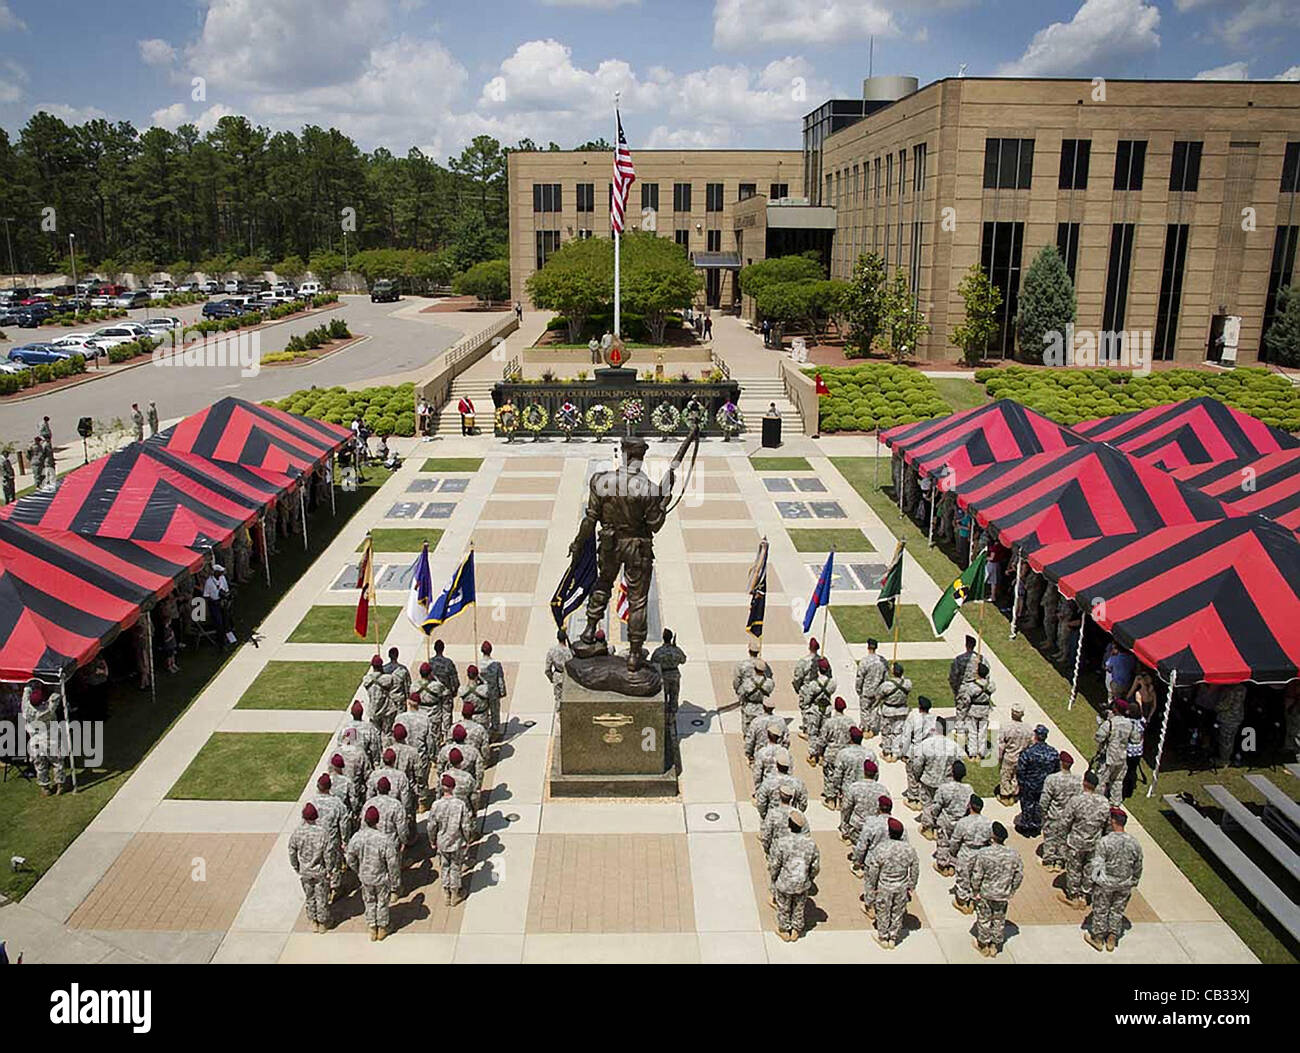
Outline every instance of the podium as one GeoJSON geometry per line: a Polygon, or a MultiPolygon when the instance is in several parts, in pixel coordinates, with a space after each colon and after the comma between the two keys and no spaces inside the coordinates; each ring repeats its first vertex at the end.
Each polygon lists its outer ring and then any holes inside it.
{"type": "Polygon", "coordinates": [[[763,416],[761,425],[762,448],[776,448],[781,446],[782,421],[780,417],[763,416]]]}

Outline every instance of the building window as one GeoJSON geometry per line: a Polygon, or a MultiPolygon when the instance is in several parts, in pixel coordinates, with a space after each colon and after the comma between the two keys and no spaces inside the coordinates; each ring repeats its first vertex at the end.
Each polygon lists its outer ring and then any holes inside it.
{"type": "Polygon", "coordinates": [[[560,184],[533,184],[533,212],[561,212],[562,193],[560,184]]]}
{"type": "Polygon", "coordinates": [[[723,202],[724,184],[720,183],[708,183],[706,186],[706,211],[713,212],[718,212],[723,210],[723,202]]]}
{"type": "Polygon", "coordinates": [[[580,213],[589,213],[594,212],[594,183],[579,183],[576,187],[576,210],[580,213]]]}
{"type": "Polygon", "coordinates": [[[590,229],[578,229],[577,234],[578,240],[585,240],[590,239],[593,235],[593,231],[590,229]]]}
{"type": "Polygon", "coordinates": [[[1174,356],[1175,339],[1180,308],[1189,226],[1185,224],[1169,224],[1167,229],[1153,348],[1154,358],[1171,360],[1174,356]]]}
{"type": "Polygon", "coordinates": [[[1170,191],[1194,192],[1198,189],[1199,173],[1203,143],[1199,141],[1174,141],[1169,186],[1170,191]]]}
{"type": "Polygon", "coordinates": [[[892,153],[885,157],[886,163],[885,196],[887,201],[892,191],[893,183],[894,158],[892,153]]]}
{"type": "Polygon", "coordinates": [[[919,298],[919,286],[921,263],[921,252],[923,231],[922,220],[913,220],[911,227],[911,246],[909,264],[909,284],[911,292],[919,298]]]}
{"type": "Polygon", "coordinates": [[[881,189],[881,161],[879,157],[874,160],[874,190],[877,200],[879,200],[881,189]]]}
{"type": "Polygon", "coordinates": [[[738,200],[742,201],[756,196],[756,184],[752,183],[740,183],[738,190],[738,200]]]}
{"type": "Polygon", "coordinates": [[[675,212],[686,213],[691,212],[691,195],[692,183],[675,183],[673,191],[673,208],[675,212]]]}
{"type": "Polygon", "coordinates": [[[1297,243],[1300,239],[1300,226],[1277,226],[1264,314],[1261,330],[1261,342],[1259,356],[1260,362],[1268,360],[1267,350],[1262,341],[1262,337],[1268,330],[1275,318],[1277,307],[1277,298],[1279,290],[1292,284],[1295,260],[1297,253],[1297,243]]]}
{"type": "MultiPolygon", "coordinates": [[[[1107,278],[1102,323],[1103,332],[1118,333],[1124,329],[1135,224],[1113,224],[1107,271],[1107,278]]],[[[1113,350],[1120,350],[1117,341],[1113,350]]]]}
{"type": "Polygon", "coordinates": [[[1014,222],[983,222],[982,229],[981,263],[991,282],[1003,296],[997,319],[998,329],[992,340],[990,349],[999,353],[1004,357],[1014,352],[1014,321],[1018,307],[1018,300],[1024,223],[1014,222]]]}
{"type": "Polygon", "coordinates": [[[657,212],[659,207],[659,188],[657,183],[641,183],[641,206],[643,210],[648,208],[657,212]]]}
{"type": "Polygon", "coordinates": [[[1057,249],[1064,263],[1071,281],[1075,281],[1080,223],[1057,223],[1057,249]]]}
{"type": "Polygon", "coordinates": [[[924,188],[926,172],[927,148],[925,142],[913,146],[913,189],[918,195],[923,192],[924,188]]]}
{"type": "Polygon", "coordinates": [[[783,199],[789,196],[789,188],[787,183],[771,183],[770,188],[769,200],[778,200],[783,199]]]}
{"type": "Polygon", "coordinates": [[[535,265],[537,270],[541,270],[549,258],[560,246],[560,230],[540,230],[535,232],[535,246],[536,250],[535,265]]]}
{"type": "Polygon", "coordinates": [[[722,230],[707,230],[707,251],[712,252],[720,252],[722,247],[722,230]]]}
{"type": "Polygon", "coordinates": [[[689,249],[689,238],[690,234],[689,229],[676,229],[674,233],[675,241],[677,245],[681,246],[685,249],[689,249]]]}
{"type": "Polygon", "coordinates": [[[900,200],[904,195],[906,180],[906,162],[907,154],[905,149],[898,152],[899,179],[898,182],[899,194],[900,200]]]}
{"type": "Polygon", "coordinates": [[[986,144],[983,186],[988,189],[1027,189],[1031,186],[1034,146],[1034,140],[1007,138],[1000,139],[988,138],[986,144]]]}
{"type": "Polygon", "coordinates": [[[1120,140],[1117,145],[1113,189],[1125,191],[1142,189],[1144,172],[1146,141],[1134,140],[1120,140]]]}
{"type": "Polygon", "coordinates": [[[1067,139],[1062,142],[1058,188],[1065,190],[1079,190],[1086,189],[1088,180],[1091,140],[1067,139]]]}
{"type": "Polygon", "coordinates": [[[1280,193],[1295,193],[1300,192],[1300,142],[1287,142],[1285,150],[1280,187],[1280,193]]]}

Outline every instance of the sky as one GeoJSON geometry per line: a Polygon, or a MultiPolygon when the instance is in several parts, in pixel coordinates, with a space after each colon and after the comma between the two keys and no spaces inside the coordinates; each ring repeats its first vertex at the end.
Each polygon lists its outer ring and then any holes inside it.
{"type": "Polygon", "coordinates": [[[483,132],[511,144],[523,137],[568,148],[598,135],[612,140],[612,98],[619,90],[626,133],[633,148],[704,147],[799,148],[802,116],[829,97],[859,97],[871,50],[876,74],[911,74],[923,84],[947,76],[1042,76],[1259,79],[1300,80],[1300,0],[472,0],[92,0],[0,0],[0,125],[13,136],[40,109],[77,123],[95,116],[173,129],[189,121],[205,132],[225,114],[242,114],[273,129],[298,131],[305,123],[339,127],[367,150],[382,146],[400,155],[416,145],[441,161],[483,132]]]}

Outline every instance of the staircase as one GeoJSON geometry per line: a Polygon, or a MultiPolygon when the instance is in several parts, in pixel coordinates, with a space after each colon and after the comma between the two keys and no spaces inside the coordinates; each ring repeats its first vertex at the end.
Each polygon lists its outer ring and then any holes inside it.
{"type": "Polygon", "coordinates": [[[440,413],[433,434],[443,436],[460,435],[461,422],[457,407],[462,397],[469,397],[474,404],[476,412],[476,426],[481,433],[491,434],[493,429],[494,409],[492,398],[492,389],[496,380],[490,375],[474,376],[472,370],[455,379],[452,384],[450,396],[440,413]]]}
{"type": "Polygon", "coordinates": [[[740,410],[745,419],[747,430],[756,433],[761,427],[761,419],[767,412],[770,403],[774,402],[781,416],[783,436],[797,436],[802,434],[803,424],[797,409],[786,397],[780,376],[768,378],[732,376],[741,386],[740,410]]]}

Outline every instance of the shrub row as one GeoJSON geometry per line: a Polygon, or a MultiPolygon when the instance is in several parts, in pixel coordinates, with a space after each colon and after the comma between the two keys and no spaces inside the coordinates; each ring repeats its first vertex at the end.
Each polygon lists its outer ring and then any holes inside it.
{"type": "Polygon", "coordinates": [[[55,362],[32,365],[17,373],[0,373],[0,395],[5,395],[52,380],[86,372],[86,361],[81,355],[74,355],[67,359],[55,362]]]}
{"type": "Polygon", "coordinates": [[[851,367],[810,369],[804,371],[809,377],[820,371],[829,393],[819,400],[819,430],[824,433],[843,431],[870,431],[943,415],[953,411],[927,375],[912,368],[884,363],[870,363],[851,367]]]}
{"type": "Polygon", "coordinates": [[[373,387],[351,392],[341,387],[304,389],[268,404],[287,411],[337,424],[348,425],[359,416],[376,435],[411,436],[415,434],[414,385],[410,382],[397,386],[373,387]]]}

